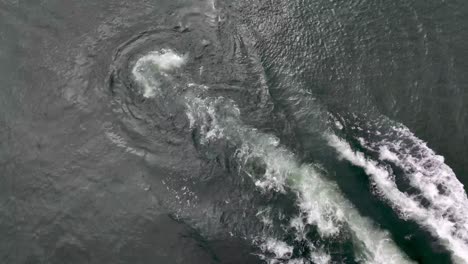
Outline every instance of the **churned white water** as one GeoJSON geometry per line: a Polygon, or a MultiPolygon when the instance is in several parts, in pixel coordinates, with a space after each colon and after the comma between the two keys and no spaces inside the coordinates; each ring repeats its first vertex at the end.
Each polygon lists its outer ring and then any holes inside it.
{"type": "Polygon", "coordinates": [[[133,68],[132,73],[136,81],[142,85],[142,95],[147,98],[154,97],[159,90],[161,85],[161,79],[166,79],[169,77],[169,73],[173,70],[179,68],[185,64],[186,60],[186,56],[181,55],[170,49],[163,49],[159,51],[154,51],[140,58],[135,64],[133,68]]]}
{"type": "Polygon", "coordinates": [[[386,167],[366,157],[362,152],[354,151],[348,143],[334,135],[327,135],[329,145],[335,148],[339,155],[354,165],[362,168],[371,178],[381,197],[389,202],[402,218],[414,220],[428,230],[452,251],[454,263],[468,263],[467,204],[466,195],[461,184],[448,166],[443,163],[443,158],[438,156],[423,143],[407,130],[399,130],[400,136],[411,142],[412,148],[405,148],[402,138],[398,141],[393,142],[387,141],[372,144],[368,144],[361,138],[361,144],[368,147],[379,148],[381,160],[390,160],[405,170],[411,185],[420,190],[422,195],[431,203],[423,205],[418,197],[399,190],[395,182],[393,173],[386,167]],[[444,187],[442,191],[439,186],[444,187]]]}
{"type": "MultiPolygon", "coordinates": [[[[287,187],[298,193],[299,198],[298,202],[308,224],[316,226],[321,236],[325,238],[339,235],[340,230],[347,227],[355,235],[357,248],[361,247],[356,255],[367,263],[406,263],[410,262],[394,243],[387,233],[379,229],[369,220],[361,216],[349,201],[345,199],[334,184],[328,181],[311,165],[298,163],[293,153],[280,145],[277,138],[244,125],[240,119],[240,111],[232,101],[222,98],[209,98],[191,97],[186,100],[187,114],[192,123],[192,127],[198,127],[203,134],[206,141],[211,141],[221,139],[226,139],[240,145],[236,156],[241,163],[245,164],[253,160],[262,162],[265,166],[265,172],[261,175],[250,175],[255,182],[257,187],[262,191],[270,191],[283,192],[287,187]]],[[[295,226],[301,226],[296,220],[295,226]]]]}
{"type": "MultiPolygon", "coordinates": [[[[209,97],[205,95],[208,87],[191,84],[187,86],[196,92],[185,94],[186,113],[192,129],[197,129],[202,136],[201,143],[206,144],[215,142],[221,139],[229,141],[238,147],[235,157],[241,166],[241,170],[251,177],[258,189],[263,192],[284,192],[289,189],[297,193],[298,199],[298,205],[301,210],[301,217],[294,218],[291,224],[299,237],[305,224],[315,226],[323,238],[337,238],[342,230],[347,230],[353,234],[357,260],[369,263],[401,264],[410,262],[395,244],[387,232],[381,230],[370,220],[361,216],[351,203],[344,198],[335,184],[327,180],[312,164],[300,164],[294,154],[282,146],[277,138],[272,135],[261,132],[254,128],[245,125],[241,120],[241,113],[234,101],[221,97],[209,97]],[[260,174],[249,171],[247,163],[262,163],[266,170],[260,174]]],[[[165,72],[183,65],[186,59],[169,51],[152,53],[141,58],[135,66],[133,72],[136,80],[145,87],[144,96],[149,97],[155,96],[159,84],[152,71],[165,72]]],[[[312,261],[319,263],[329,263],[331,258],[326,250],[311,248],[309,259],[291,259],[293,247],[283,242],[265,236],[261,249],[274,255],[270,263],[306,263],[312,261]]]]}
{"type": "Polygon", "coordinates": [[[267,238],[263,244],[261,245],[261,249],[265,252],[269,252],[274,254],[274,259],[289,259],[291,256],[293,252],[293,247],[289,245],[282,241],[277,240],[273,238],[267,238]]]}

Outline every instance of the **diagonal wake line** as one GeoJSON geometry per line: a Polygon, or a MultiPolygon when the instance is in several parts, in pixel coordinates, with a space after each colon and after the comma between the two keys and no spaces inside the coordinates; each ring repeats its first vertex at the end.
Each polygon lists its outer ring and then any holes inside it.
{"type": "MultiPolygon", "coordinates": [[[[387,232],[381,230],[367,218],[361,216],[351,203],[343,197],[335,184],[329,181],[315,169],[313,165],[299,163],[293,153],[279,144],[279,140],[272,135],[264,133],[246,125],[241,121],[239,108],[233,101],[222,97],[209,97],[204,94],[209,88],[205,86],[192,84],[186,84],[190,91],[186,93],[182,100],[186,108],[186,113],[192,129],[197,129],[202,136],[200,144],[207,144],[221,140],[228,140],[238,148],[235,157],[241,165],[251,160],[260,160],[265,166],[265,172],[261,175],[252,175],[256,185],[261,191],[281,192],[288,188],[292,190],[298,194],[298,206],[306,217],[306,223],[317,227],[320,235],[324,238],[331,238],[338,235],[341,230],[346,229],[353,235],[353,241],[357,249],[356,255],[359,261],[369,263],[402,264],[411,262],[407,257],[395,244],[387,232]]],[[[169,69],[180,67],[185,60],[176,56],[161,57],[162,52],[156,52],[143,57],[137,62],[133,72],[136,80],[142,88],[142,96],[150,98],[155,97],[164,92],[160,81],[154,78],[166,78],[166,76],[152,71],[160,71],[164,73],[168,70],[160,65],[167,65],[169,69]]],[[[276,250],[278,255],[290,254],[286,245],[267,240],[263,247],[267,250],[276,250]]],[[[310,248],[313,252],[309,258],[318,262],[326,263],[330,260],[325,253],[310,248]]],[[[171,53],[167,51],[163,54],[171,53]]]]}
{"type": "Polygon", "coordinates": [[[261,160],[266,166],[266,170],[264,174],[254,179],[256,186],[264,191],[283,191],[287,187],[297,192],[299,199],[299,206],[307,217],[307,224],[315,225],[323,238],[332,237],[344,228],[348,228],[354,235],[355,242],[361,250],[357,255],[368,263],[411,263],[394,243],[387,232],[382,231],[375,227],[371,221],[361,216],[349,201],[345,199],[334,184],[328,181],[311,165],[299,163],[292,152],[281,146],[275,137],[244,125],[240,120],[240,110],[231,102],[221,97],[213,98],[188,97],[186,101],[187,113],[192,127],[198,126],[204,135],[205,142],[215,141],[219,139],[226,139],[240,146],[236,156],[242,164],[251,159],[261,160]],[[226,115],[221,117],[218,112],[222,112],[226,115]]]}
{"type": "MultiPolygon", "coordinates": [[[[425,194],[434,204],[427,206],[423,206],[417,198],[399,190],[394,180],[394,175],[385,167],[381,165],[376,161],[368,159],[362,152],[354,151],[347,142],[335,135],[330,134],[325,136],[330,144],[338,153],[340,157],[345,159],[354,165],[363,168],[365,172],[369,175],[373,183],[378,190],[382,198],[389,202],[392,207],[405,219],[411,219],[424,227],[444,243],[451,252],[453,261],[457,263],[468,263],[468,245],[466,237],[466,215],[457,211],[457,206],[462,207],[458,210],[467,210],[463,207],[464,203],[457,204],[457,198],[449,203],[447,201],[451,196],[440,197],[441,201],[434,201],[434,194],[425,194]],[[447,212],[446,207],[440,206],[444,203],[456,208],[453,214],[455,218],[451,217],[447,212]],[[461,224],[456,221],[461,220],[461,224]]],[[[382,148],[383,160],[389,160],[398,161],[400,165],[407,166],[415,166],[416,163],[409,161],[405,161],[405,155],[402,149],[398,149],[400,153],[393,153],[387,148],[382,148]]],[[[414,185],[421,184],[418,188],[424,191],[431,180],[423,177],[430,177],[427,175],[419,175],[419,180],[412,179],[414,185]]],[[[431,176],[436,177],[439,175],[436,174],[431,176]]],[[[410,177],[418,177],[411,174],[410,177]]]]}

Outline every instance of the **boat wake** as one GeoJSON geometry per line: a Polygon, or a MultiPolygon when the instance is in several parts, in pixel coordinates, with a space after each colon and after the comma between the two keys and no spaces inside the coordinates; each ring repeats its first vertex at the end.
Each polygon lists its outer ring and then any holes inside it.
{"type": "MultiPolygon", "coordinates": [[[[351,203],[345,199],[335,184],[327,180],[320,166],[312,164],[301,164],[292,152],[282,146],[276,137],[244,124],[241,117],[241,112],[234,101],[220,96],[210,96],[208,86],[189,83],[183,96],[190,127],[200,140],[201,144],[216,151],[218,142],[227,142],[238,149],[232,157],[238,165],[239,172],[249,176],[261,193],[295,193],[300,213],[291,219],[285,228],[294,232],[295,236],[291,241],[284,241],[266,228],[264,234],[259,234],[255,242],[264,253],[259,254],[270,263],[306,263],[312,261],[319,263],[328,263],[336,257],[326,249],[327,240],[332,240],[338,243],[345,241],[352,244],[356,261],[363,261],[367,263],[410,263],[408,259],[394,243],[387,232],[381,230],[367,218],[361,216],[351,203]],[[287,243],[305,244],[307,254],[298,255],[293,246],[287,243]],[[318,239],[312,239],[310,233],[317,232],[318,239]]],[[[159,81],[152,78],[158,75],[151,74],[142,79],[139,75],[135,76],[136,81],[140,84],[142,96],[159,81]]],[[[158,69],[159,59],[152,53],[138,60],[154,65],[153,69],[158,69]]],[[[259,211],[259,216],[264,218],[265,225],[275,221],[259,211]]],[[[137,68],[142,63],[136,62],[137,68]]]]}
{"type": "Polygon", "coordinates": [[[452,169],[444,163],[444,158],[429,148],[426,143],[419,139],[406,127],[400,124],[388,126],[389,120],[383,120],[369,126],[361,127],[357,125],[350,128],[358,134],[357,141],[362,148],[375,156],[375,158],[360,151],[353,149],[349,143],[333,134],[326,135],[330,146],[337,151],[340,156],[356,166],[363,168],[370,177],[378,195],[390,203],[403,219],[413,220],[428,230],[446,246],[452,253],[454,263],[468,263],[468,199],[463,186],[458,180],[452,169]],[[397,184],[399,177],[407,186],[397,184]],[[401,171],[402,176],[395,172],[401,171]]]}

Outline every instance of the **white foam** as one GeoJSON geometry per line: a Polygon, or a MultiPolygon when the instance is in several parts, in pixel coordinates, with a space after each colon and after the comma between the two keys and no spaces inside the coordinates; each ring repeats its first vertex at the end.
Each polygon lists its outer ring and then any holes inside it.
{"type": "Polygon", "coordinates": [[[225,128],[219,124],[216,111],[216,106],[222,99],[220,98],[215,100],[207,99],[203,99],[198,97],[194,97],[190,96],[185,98],[187,99],[186,106],[187,109],[186,114],[190,122],[190,127],[195,129],[195,125],[198,124],[201,132],[203,134],[203,138],[201,139],[201,143],[205,143],[211,140],[219,139],[224,137],[224,132],[225,128]]]}
{"type": "MultiPolygon", "coordinates": [[[[385,146],[383,146],[380,148],[379,155],[381,160],[386,160],[396,162],[394,161],[398,161],[398,155],[391,151],[385,146]]],[[[365,143],[365,141],[361,140],[361,145],[364,145],[365,143]]]]}
{"type": "Polygon", "coordinates": [[[290,259],[292,255],[293,251],[293,247],[289,245],[282,241],[277,240],[273,238],[268,238],[260,247],[262,251],[272,253],[274,254],[274,259],[281,259],[283,260],[290,259]]]}
{"type": "Polygon", "coordinates": [[[426,143],[419,139],[405,127],[393,127],[393,130],[397,133],[397,137],[405,140],[395,141],[385,140],[378,144],[381,159],[391,161],[404,170],[412,187],[419,189],[421,193],[430,203],[430,207],[434,210],[439,210],[441,215],[445,215],[447,219],[452,218],[456,223],[458,229],[453,232],[458,233],[464,240],[468,242],[468,199],[463,184],[459,181],[451,168],[444,163],[444,157],[436,154],[433,150],[428,147],[426,143]]]}
{"type": "Polygon", "coordinates": [[[145,98],[150,98],[156,96],[157,92],[159,91],[161,83],[155,76],[156,73],[161,78],[167,78],[169,72],[184,65],[186,62],[187,57],[178,54],[170,49],[163,49],[159,51],[154,51],[140,58],[135,64],[132,70],[132,73],[136,81],[142,85],[143,91],[142,93],[145,98]]]}
{"type": "Polygon", "coordinates": [[[105,134],[109,140],[115,144],[117,146],[124,149],[127,152],[138,156],[143,157],[145,156],[145,152],[141,150],[136,149],[129,146],[125,139],[120,136],[114,132],[109,127],[105,127],[105,134]]]}
{"type": "Polygon", "coordinates": [[[335,126],[340,130],[343,130],[344,127],[340,121],[336,120],[335,122],[335,126]]]}
{"type": "MultiPolygon", "coordinates": [[[[419,198],[408,194],[399,190],[394,180],[394,175],[388,169],[377,162],[369,159],[362,153],[357,151],[353,151],[349,144],[335,135],[328,135],[327,137],[330,146],[334,147],[342,158],[344,158],[353,164],[364,169],[366,173],[370,176],[380,196],[390,202],[392,206],[400,215],[403,219],[411,219],[423,226],[444,243],[453,254],[453,260],[458,263],[468,263],[468,257],[467,228],[466,219],[467,217],[465,203],[466,195],[460,185],[455,183],[456,179],[451,178],[447,178],[447,167],[437,163],[442,170],[440,175],[436,174],[429,175],[424,173],[417,160],[426,157],[426,161],[432,159],[420,153],[420,157],[408,156],[405,152],[409,150],[399,149],[400,153],[391,152],[388,147],[383,147],[380,152],[382,159],[389,160],[396,162],[401,166],[409,171],[414,170],[413,175],[410,174],[410,180],[414,186],[420,189],[425,197],[430,200],[431,204],[427,206],[422,205],[419,198]],[[454,189],[447,192],[446,195],[439,193],[435,184],[440,182],[437,177],[443,177],[454,189]]],[[[431,153],[424,148],[426,154],[431,153]]]]}
{"type": "MultiPolygon", "coordinates": [[[[280,146],[278,139],[268,134],[262,133],[243,124],[240,120],[240,112],[233,102],[220,98],[187,98],[187,113],[204,137],[204,144],[220,139],[227,139],[240,146],[236,156],[241,164],[261,161],[265,166],[265,172],[261,175],[251,175],[249,171],[245,170],[256,182],[257,186],[263,191],[270,191],[283,192],[287,187],[298,193],[300,207],[308,224],[316,225],[320,234],[324,238],[336,236],[344,228],[349,228],[356,239],[356,248],[361,248],[360,252],[356,253],[359,257],[369,263],[393,263],[398,264],[410,262],[394,243],[386,232],[379,230],[367,219],[359,215],[358,211],[341,194],[338,189],[333,183],[329,182],[312,166],[305,164],[299,164],[293,153],[280,146]]],[[[275,252],[279,255],[288,251],[284,250],[275,252]]]]}
{"type": "Polygon", "coordinates": [[[309,258],[293,258],[293,253],[294,247],[289,245],[282,241],[269,237],[260,245],[260,249],[265,253],[259,256],[269,264],[307,264],[311,262],[318,264],[327,264],[331,263],[331,256],[322,249],[316,249],[314,245],[310,244],[309,247],[311,251],[309,258]]]}
{"type": "Polygon", "coordinates": [[[330,255],[326,253],[321,250],[319,251],[315,251],[311,253],[311,261],[312,259],[313,263],[320,264],[327,264],[331,263],[331,257],[330,255]]]}
{"type": "Polygon", "coordinates": [[[159,70],[164,71],[169,71],[180,67],[186,63],[186,57],[178,54],[174,51],[170,49],[163,49],[159,51],[155,51],[151,52],[140,59],[138,61],[136,65],[138,68],[138,64],[146,63],[149,62],[157,66],[159,70]]]}

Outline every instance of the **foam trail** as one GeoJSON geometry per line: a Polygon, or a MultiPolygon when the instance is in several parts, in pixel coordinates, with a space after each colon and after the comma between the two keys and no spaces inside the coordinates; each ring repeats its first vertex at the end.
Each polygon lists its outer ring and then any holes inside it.
{"type": "MultiPolygon", "coordinates": [[[[465,204],[466,195],[461,194],[460,185],[455,183],[453,178],[448,179],[449,184],[454,184],[454,193],[450,192],[444,193],[436,193],[432,191],[432,185],[441,182],[437,179],[424,179],[424,177],[429,177],[438,178],[439,174],[426,175],[422,172],[422,168],[418,168],[421,157],[431,160],[432,151],[429,151],[425,145],[418,145],[418,148],[426,151],[417,160],[414,156],[408,157],[405,150],[397,147],[402,145],[395,144],[392,153],[388,148],[382,148],[381,155],[384,160],[390,159],[407,169],[414,169],[414,175],[409,175],[414,185],[421,184],[421,186],[416,186],[423,192],[431,191],[429,194],[425,192],[424,196],[430,198],[431,204],[427,206],[423,206],[418,196],[408,194],[399,190],[394,180],[394,176],[388,169],[377,162],[366,158],[364,154],[353,150],[349,144],[335,135],[327,135],[329,145],[336,149],[340,156],[355,165],[364,169],[366,173],[370,176],[381,197],[388,201],[395,210],[405,219],[411,219],[423,226],[444,243],[452,253],[453,261],[457,263],[468,263],[468,247],[466,219],[467,215],[463,213],[466,209],[465,204]],[[396,149],[401,152],[393,152],[396,149]],[[440,198],[440,202],[435,200],[440,198]]],[[[442,171],[440,176],[446,179],[448,166],[444,166],[440,163],[436,163],[442,171]]]]}
{"type": "Polygon", "coordinates": [[[389,161],[403,169],[412,187],[420,191],[421,194],[429,203],[428,207],[436,211],[446,219],[454,223],[451,233],[468,243],[468,199],[463,184],[459,181],[451,168],[444,163],[444,157],[438,155],[424,142],[418,138],[407,128],[403,126],[392,127],[392,136],[401,139],[397,141],[384,139],[377,144],[363,142],[363,146],[379,152],[381,161],[389,161]]]}
{"type": "Polygon", "coordinates": [[[262,162],[265,166],[265,172],[261,175],[251,175],[258,187],[265,191],[274,191],[283,192],[287,186],[298,193],[300,201],[299,205],[306,217],[307,224],[316,225],[322,237],[332,237],[338,235],[341,229],[347,227],[355,236],[357,247],[361,247],[361,252],[358,252],[359,257],[369,263],[393,263],[398,264],[410,262],[394,243],[386,232],[379,230],[367,219],[359,215],[355,208],[343,197],[336,186],[332,183],[327,181],[314,167],[309,165],[299,164],[292,153],[279,145],[279,141],[274,137],[244,125],[240,120],[240,111],[232,102],[223,98],[207,98],[191,97],[186,99],[187,113],[194,127],[196,124],[207,142],[223,138],[240,145],[236,156],[241,163],[246,164],[251,161],[262,162]]]}
{"type": "MultiPolygon", "coordinates": [[[[286,187],[296,192],[299,198],[299,206],[306,217],[306,223],[317,227],[320,235],[325,238],[338,236],[341,230],[345,229],[352,233],[356,247],[360,252],[356,252],[357,260],[369,263],[401,264],[410,262],[390,238],[387,232],[382,231],[375,227],[373,223],[360,215],[350,202],[343,197],[336,185],[328,181],[311,165],[298,163],[293,153],[280,145],[278,139],[271,135],[259,131],[243,124],[240,117],[240,111],[233,101],[220,97],[214,98],[203,96],[207,90],[206,86],[190,84],[186,86],[193,90],[185,95],[186,113],[192,129],[197,129],[202,137],[201,144],[210,144],[220,139],[229,141],[239,147],[235,156],[245,168],[249,162],[260,163],[264,165],[266,171],[260,175],[250,174],[256,185],[263,191],[285,192],[286,187]]],[[[142,58],[137,62],[133,70],[136,81],[142,85],[145,92],[142,96],[153,97],[159,95],[154,92],[160,89],[154,73],[160,73],[181,66],[185,60],[177,59],[171,55],[167,61],[161,52],[156,52],[142,58]]],[[[326,263],[330,260],[327,253],[311,249],[310,260],[290,259],[290,246],[277,241],[271,241],[267,239],[264,244],[264,250],[275,254],[277,262],[271,263],[279,263],[287,261],[291,264],[312,261],[326,263]]],[[[248,168],[243,170],[249,175],[248,168]]]]}

